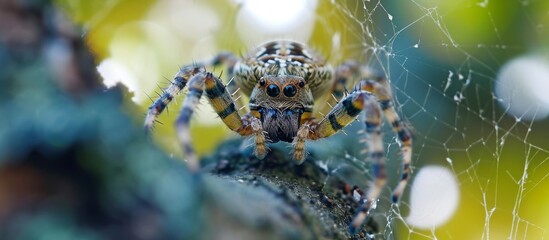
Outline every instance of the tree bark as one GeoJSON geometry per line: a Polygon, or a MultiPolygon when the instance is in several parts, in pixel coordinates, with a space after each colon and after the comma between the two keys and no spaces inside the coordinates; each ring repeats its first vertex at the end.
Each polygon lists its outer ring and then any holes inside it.
{"type": "MultiPolygon", "coordinates": [[[[353,190],[341,179],[337,176],[332,176],[315,161],[315,153],[310,154],[304,163],[300,165],[296,164],[291,158],[291,154],[284,150],[289,146],[279,145],[271,146],[269,154],[262,160],[258,159],[249,151],[241,150],[241,140],[232,140],[221,145],[213,155],[204,159],[201,163],[209,174],[202,173],[206,190],[207,202],[212,205],[216,212],[224,212],[223,216],[210,226],[213,232],[218,226],[222,228],[226,219],[231,219],[231,228],[220,232],[219,237],[224,236],[228,239],[346,239],[351,238],[348,232],[348,227],[358,203],[351,197],[353,190]],[[238,235],[244,232],[251,235],[238,235]]],[[[354,237],[365,238],[378,232],[378,226],[370,219],[364,228],[354,237]]],[[[210,219],[216,219],[220,214],[208,215],[210,219]]]]}

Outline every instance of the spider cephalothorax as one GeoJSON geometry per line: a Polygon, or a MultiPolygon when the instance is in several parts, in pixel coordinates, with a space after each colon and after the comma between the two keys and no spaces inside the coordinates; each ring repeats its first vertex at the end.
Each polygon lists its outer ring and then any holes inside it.
{"type": "Polygon", "coordinates": [[[311,91],[302,77],[290,76],[265,76],[260,79],[251,94],[249,103],[251,114],[261,120],[264,131],[267,133],[267,138],[272,142],[283,141],[288,142],[292,142],[302,122],[310,119],[313,107],[313,99],[311,91]]]}
{"type": "Polygon", "coordinates": [[[187,87],[188,91],[176,124],[178,136],[188,161],[189,168],[196,171],[199,167],[193,150],[189,133],[189,124],[192,114],[204,92],[211,105],[226,126],[233,131],[243,136],[253,136],[255,140],[255,155],[262,159],[267,153],[266,143],[280,141],[291,142],[294,147],[293,157],[300,163],[305,159],[305,142],[328,137],[338,132],[362,114],[367,140],[369,157],[373,162],[374,178],[367,192],[361,199],[361,206],[350,226],[351,232],[355,231],[362,223],[377,200],[386,182],[385,161],[381,129],[383,115],[389,121],[401,144],[403,163],[402,176],[399,184],[393,192],[393,201],[397,202],[409,178],[410,172],[412,142],[410,132],[402,123],[393,106],[391,88],[386,78],[381,75],[374,75],[354,61],[344,62],[335,70],[321,57],[302,44],[283,40],[264,43],[248,53],[240,60],[230,53],[224,52],[215,56],[212,60],[182,67],[160,97],[149,108],[145,122],[145,129],[151,129],[157,117],[182,89],[187,87]],[[315,120],[313,112],[314,102],[322,98],[327,92],[339,101],[329,112],[319,120],[315,120]],[[232,94],[238,91],[249,96],[249,113],[240,116],[237,106],[243,103],[233,99],[232,94]],[[228,69],[228,86],[206,69],[224,63],[228,69]],[[344,97],[344,91],[347,80],[358,76],[359,80],[351,92],[344,97]]]}

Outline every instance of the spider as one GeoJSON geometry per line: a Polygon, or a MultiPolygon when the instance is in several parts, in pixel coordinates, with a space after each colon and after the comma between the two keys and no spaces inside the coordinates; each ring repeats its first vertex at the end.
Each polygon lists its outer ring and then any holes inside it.
{"type": "Polygon", "coordinates": [[[389,121],[400,142],[403,161],[402,173],[400,181],[392,194],[392,203],[397,203],[409,179],[412,150],[411,134],[400,119],[393,106],[391,88],[386,78],[380,74],[373,74],[355,61],[346,61],[334,70],[322,57],[300,43],[287,40],[279,40],[265,43],[258,46],[241,59],[228,52],[219,53],[209,61],[184,66],[175,75],[172,82],[149,108],[144,125],[146,130],[150,130],[159,115],[173,99],[179,93],[187,86],[188,91],[180,113],[176,121],[176,127],[178,138],[187,157],[189,169],[198,171],[199,165],[193,150],[189,129],[189,123],[194,110],[204,92],[214,110],[227,127],[240,135],[255,137],[254,154],[261,159],[268,153],[267,142],[291,142],[294,148],[293,157],[300,164],[305,158],[305,141],[325,138],[337,133],[362,113],[368,145],[368,155],[373,161],[373,174],[374,178],[365,194],[360,201],[360,205],[350,225],[349,229],[352,234],[359,228],[375,204],[386,183],[387,178],[381,128],[383,115],[389,121]],[[326,94],[331,94],[338,102],[327,115],[318,120],[313,117],[313,102],[326,94]],[[231,93],[241,91],[249,97],[249,112],[241,117],[237,109],[238,99],[233,99],[231,93]],[[205,69],[223,64],[227,66],[229,83],[225,85],[221,80],[205,69]],[[350,93],[346,94],[345,86],[348,80],[355,76],[361,78],[350,93]]]}

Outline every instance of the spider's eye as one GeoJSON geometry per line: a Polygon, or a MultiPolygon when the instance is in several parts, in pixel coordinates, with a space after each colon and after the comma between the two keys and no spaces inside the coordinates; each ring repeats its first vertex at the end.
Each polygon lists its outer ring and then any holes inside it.
{"type": "Polygon", "coordinates": [[[293,85],[291,84],[289,84],[285,86],[283,90],[285,96],[290,97],[292,97],[296,95],[297,91],[296,87],[293,85]]]}
{"type": "Polygon", "coordinates": [[[300,81],[298,84],[300,88],[303,88],[305,86],[305,82],[304,81],[300,81]]]}
{"type": "Polygon", "coordinates": [[[275,97],[279,95],[280,91],[280,90],[277,85],[273,84],[270,84],[267,88],[267,94],[271,97],[275,97]]]}
{"type": "Polygon", "coordinates": [[[264,79],[260,79],[259,82],[260,86],[265,86],[266,83],[264,79]]]}

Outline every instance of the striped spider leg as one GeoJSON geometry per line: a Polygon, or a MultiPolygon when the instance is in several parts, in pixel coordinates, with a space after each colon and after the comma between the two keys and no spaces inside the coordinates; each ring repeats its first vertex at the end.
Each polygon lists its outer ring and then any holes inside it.
{"type": "MultiPolygon", "coordinates": [[[[355,85],[355,91],[360,90],[373,93],[377,98],[385,117],[391,125],[393,131],[397,136],[400,142],[403,162],[401,179],[398,185],[393,192],[392,197],[393,203],[397,203],[408,181],[411,172],[412,144],[411,133],[409,129],[404,125],[393,106],[393,96],[389,82],[384,76],[371,68],[363,67],[356,61],[351,60],[345,62],[338,67],[336,71],[336,78],[332,89],[332,93],[337,100],[341,99],[343,95],[346,83],[352,77],[357,76],[364,80],[355,85]]],[[[373,160],[377,158],[372,156],[373,160]]]]}
{"type": "Polygon", "coordinates": [[[374,178],[361,200],[361,204],[349,228],[351,233],[354,233],[367,217],[374,205],[387,181],[387,175],[385,167],[385,158],[381,128],[383,115],[387,119],[400,142],[403,162],[402,167],[402,174],[398,185],[392,193],[392,202],[397,204],[409,179],[412,151],[412,144],[411,133],[401,121],[393,106],[391,89],[386,78],[366,68],[361,68],[357,61],[347,61],[340,65],[335,72],[335,81],[332,87],[332,96],[337,100],[343,99],[319,122],[311,121],[306,123],[300,129],[294,142],[295,147],[294,158],[298,159],[303,158],[303,152],[305,141],[328,137],[334,134],[343,128],[358,116],[363,111],[368,150],[368,156],[373,162],[373,168],[374,178]],[[361,80],[354,88],[352,93],[344,97],[345,85],[349,79],[356,76],[366,80],[361,80]],[[373,75],[373,79],[369,79],[373,75]]]}
{"type": "Polygon", "coordinates": [[[403,123],[400,119],[393,106],[391,89],[386,79],[379,75],[373,80],[363,80],[354,88],[357,90],[370,92],[375,95],[381,110],[383,114],[373,114],[366,112],[365,117],[365,123],[367,138],[369,157],[373,160],[374,180],[370,185],[366,194],[361,200],[361,206],[357,211],[357,213],[350,226],[350,231],[353,232],[359,227],[366,218],[373,207],[386,183],[385,159],[381,133],[380,118],[383,115],[392,126],[392,130],[400,141],[402,160],[402,171],[400,180],[397,186],[392,193],[392,203],[397,204],[408,182],[411,173],[412,141],[412,136],[410,131],[403,123]]]}
{"type": "Polygon", "coordinates": [[[157,118],[172,100],[176,96],[188,85],[188,92],[182,106],[181,111],[176,121],[176,127],[178,139],[187,158],[187,164],[190,170],[194,171],[198,171],[199,165],[192,146],[189,128],[189,123],[192,115],[199,102],[199,101],[205,90],[207,98],[213,108],[228,128],[243,136],[254,135],[256,144],[255,152],[258,157],[266,155],[265,138],[260,121],[248,113],[244,117],[240,117],[235,104],[228,89],[235,86],[230,84],[226,87],[220,79],[216,77],[210,72],[206,71],[206,67],[219,65],[223,63],[227,65],[229,70],[229,78],[232,77],[232,70],[235,63],[235,59],[231,53],[221,53],[208,62],[184,66],[175,76],[171,84],[167,87],[156,101],[149,107],[144,126],[146,131],[150,131],[154,124],[157,118]]]}

